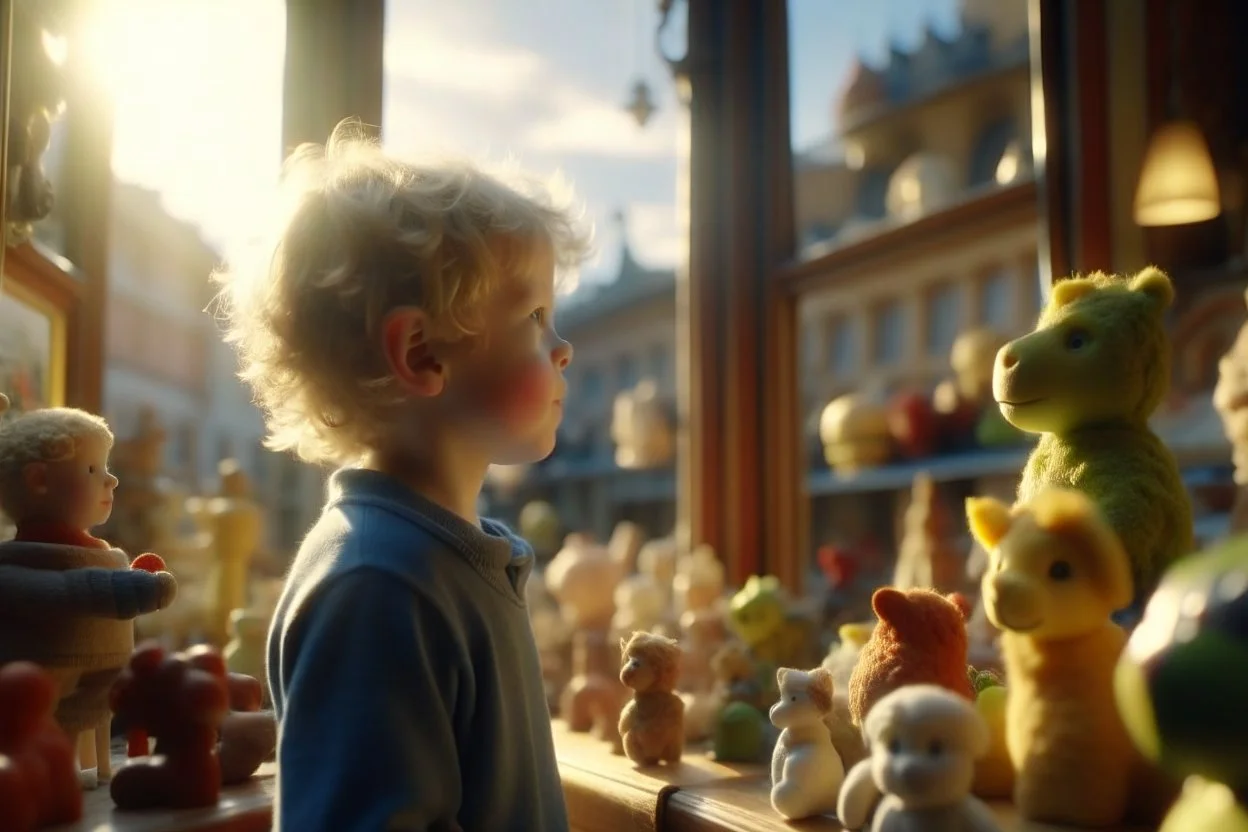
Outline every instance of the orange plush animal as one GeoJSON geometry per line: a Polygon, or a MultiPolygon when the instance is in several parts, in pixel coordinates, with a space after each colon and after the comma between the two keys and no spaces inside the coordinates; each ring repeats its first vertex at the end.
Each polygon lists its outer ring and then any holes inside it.
{"type": "Polygon", "coordinates": [[[872,605],[878,621],[854,668],[849,684],[849,709],[853,724],[860,726],[873,705],[890,692],[908,684],[936,684],[973,701],[974,692],[968,677],[968,638],[965,623],[972,609],[965,597],[958,593],[943,595],[933,590],[920,588],[903,591],[890,587],[881,587],[872,596],[872,605]]]}
{"type": "Polygon", "coordinates": [[[69,739],[54,721],[53,714],[57,699],[57,689],[52,677],[32,662],[13,662],[0,668],[0,832],[22,832],[79,820],[83,811],[83,796],[76,769],[75,751],[69,739]]]}
{"type": "Polygon", "coordinates": [[[641,765],[652,765],[659,762],[678,763],[683,752],[684,738],[684,703],[674,692],[680,669],[681,648],[675,640],[645,632],[635,632],[629,640],[621,640],[622,665],[620,681],[634,691],[634,698],[624,707],[618,726],[625,752],[630,760],[641,765]]]}

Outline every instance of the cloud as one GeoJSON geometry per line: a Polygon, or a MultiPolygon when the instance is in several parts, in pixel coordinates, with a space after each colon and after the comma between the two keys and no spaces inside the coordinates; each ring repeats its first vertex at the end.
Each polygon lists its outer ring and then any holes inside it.
{"type": "Polygon", "coordinates": [[[638,126],[632,115],[625,111],[623,101],[605,100],[569,85],[561,88],[547,88],[546,92],[556,112],[528,127],[520,139],[528,146],[547,153],[574,153],[623,157],[665,158],[676,155],[675,119],[670,112],[657,114],[645,127],[638,126]]]}
{"type": "Polygon", "coordinates": [[[632,203],[628,209],[628,230],[631,245],[639,260],[645,265],[652,268],[672,268],[678,266],[686,255],[688,242],[685,230],[678,225],[676,206],[672,204],[654,203],[632,203]]]}
{"type": "Polygon", "coordinates": [[[432,28],[400,27],[387,34],[385,50],[385,68],[388,82],[400,81],[415,82],[419,86],[450,90],[496,101],[508,99],[540,87],[540,80],[547,71],[547,61],[536,52],[500,44],[474,44],[461,39],[441,36],[432,28]]]}

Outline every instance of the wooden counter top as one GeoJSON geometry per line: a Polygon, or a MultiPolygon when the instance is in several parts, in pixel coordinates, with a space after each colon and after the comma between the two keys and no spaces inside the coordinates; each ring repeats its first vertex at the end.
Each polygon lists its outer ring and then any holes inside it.
{"type": "Polygon", "coordinates": [[[676,790],[746,777],[755,779],[764,773],[763,767],[756,765],[731,765],[713,762],[699,749],[689,749],[679,766],[640,769],[624,756],[612,754],[609,746],[587,734],[569,732],[561,721],[555,721],[552,726],[571,828],[576,832],[597,832],[601,830],[627,830],[631,832],[661,829],[660,822],[664,805],[676,790]]]}
{"type": "MultiPolygon", "coordinates": [[[[799,829],[808,832],[843,832],[843,827],[832,818],[819,818],[793,823],[787,822],[774,812],[769,802],[770,778],[765,775],[751,777],[680,789],[668,798],[662,820],[664,832],[792,832],[799,829]]],[[[1011,804],[1002,803],[992,805],[1004,832],[1077,832],[1070,828],[1022,821],[1011,804]]],[[[1101,832],[1144,832],[1123,827],[1101,832]]]]}

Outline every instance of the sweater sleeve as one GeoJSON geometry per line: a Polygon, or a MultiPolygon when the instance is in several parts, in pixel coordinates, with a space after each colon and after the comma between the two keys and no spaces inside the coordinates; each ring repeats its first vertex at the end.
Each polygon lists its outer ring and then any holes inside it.
{"type": "Polygon", "coordinates": [[[44,570],[12,565],[0,566],[0,607],[10,613],[36,617],[54,614],[127,620],[169,606],[176,594],[176,581],[169,572],[150,573],[136,570],[92,568],[83,568],[59,571],[44,570]]]}
{"type": "Polygon", "coordinates": [[[456,660],[450,628],[444,618],[402,581],[380,570],[362,569],[330,579],[333,584],[314,596],[281,635],[279,659],[285,706],[278,739],[278,829],[305,832],[361,832],[385,829],[394,832],[454,829],[461,799],[460,768],[453,719],[455,695],[462,672],[456,660]]]}

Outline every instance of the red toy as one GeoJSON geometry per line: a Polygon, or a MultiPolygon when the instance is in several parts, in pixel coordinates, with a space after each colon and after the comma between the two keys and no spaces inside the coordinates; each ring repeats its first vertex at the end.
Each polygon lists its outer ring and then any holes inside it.
{"type": "Polygon", "coordinates": [[[34,663],[14,662],[0,668],[0,832],[27,832],[44,827],[77,821],[83,814],[83,797],[77,774],[74,746],[52,718],[58,692],[53,679],[34,663]]]}
{"type": "Polygon", "coordinates": [[[114,777],[109,790],[117,808],[129,810],[159,807],[194,808],[214,805],[219,797],[222,780],[217,751],[218,730],[229,709],[230,700],[225,663],[219,652],[209,646],[198,646],[180,654],[168,656],[159,644],[140,645],[113,687],[110,700],[115,716],[134,729],[145,731],[156,738],[154,754],[131,759],[114,777]]]}
{"type": "Polygon", "coordinates": [[[276,744],[276,720],[272,711],[262,711],[263,691],[261,683],[254,678],[243,674],[229,673],[227,680],[230,704],[230,712],[220,726],[220,743],[218,753],[223,785],[232,785],[246,781],[267,760],[272,759],[276,744]]]}
{"type": "Polygon", "coordinates": [[[165,562],[160,556],[149,552],[140,555],[133,560],[130,568],[152,573],[167,571],[165,562]]]}

